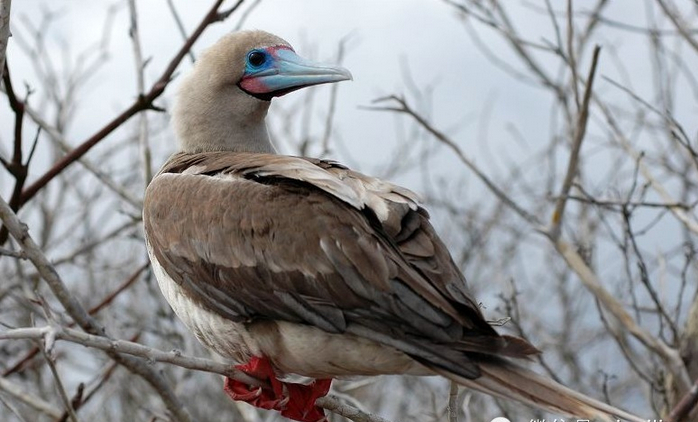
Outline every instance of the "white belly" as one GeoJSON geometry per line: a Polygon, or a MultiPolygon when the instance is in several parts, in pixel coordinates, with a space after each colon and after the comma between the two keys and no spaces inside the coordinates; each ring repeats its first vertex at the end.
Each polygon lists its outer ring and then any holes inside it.
{"type": "Polygon", "coordinates": [[[264,321],[248,324],[236,323],[200,307],[185,294],[180,286],[167,274],[157,260],[148,243],[148,251],[154,273],[164,297],[180,319],[202,344],[224,357],[240,363],[246,362],[253,356],[266,356],[283,373],[296,374],[314,378],[329,378],[357,375],[406,374],[429,375],[433,373],[398,350],[375,342],[348,334],[331,334],[311,326],[281,321],[264,321]]]}
{"type": "Polygon", "coordinates": [[[165,271],[152,252],[150,244],[146,242],[149,256],[153,270],[163,295],[177,316],[202,344],[222,356],[233,360],[239,363],[246,363],[250,357],[255,356],[261,353],[256,343],[250,336],[244,324],[233,322],[203,308],[190,299],[183,290],[165,271]]]}

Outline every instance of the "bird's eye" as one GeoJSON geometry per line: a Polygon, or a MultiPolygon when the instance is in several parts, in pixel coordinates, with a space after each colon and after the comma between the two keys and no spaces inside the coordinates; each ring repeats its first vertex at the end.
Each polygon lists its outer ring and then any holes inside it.
{"type": "Polygon", "coordinates": [[[258,51],[253,51],[248,54],[248,60],[249,64],[255,67],[259,67],[265,63],[267,58],[265,53],[258,51]]]}

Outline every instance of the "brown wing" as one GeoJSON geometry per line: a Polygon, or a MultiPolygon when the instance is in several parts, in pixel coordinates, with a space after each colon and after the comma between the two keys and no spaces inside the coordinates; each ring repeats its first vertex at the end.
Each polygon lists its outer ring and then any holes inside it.
{"type": "MultiPolygon", "coordinates": [[[[417,270],[443,295],[461,306],[457,306],[462,313],[469,314],[476,313],[478,317],[482,318],[478,305],[472,298],[467,288],[466,280],[453,261],[448,249],[436,233],[429,220],[429,213],[421,207],[417,208],[391,201],[391,213],[385,221],[381,221],[382,228],[390,239],[396,244],[406,261],[417,270]]],[[[338,163],[327,161],[315,160],[316,164],[344,178],[349,177],[370,182],[373,178],[364,175],[350,170],[338,163]]],[[[414,194],[398,186],[390,185],[391,189],[398,190],[395,194],[408,196],[414,194]]]]}
{"type": "Polygon", "coordinates": [[[479,376],[479,371],[467,353],[524,355],[536,350],[529,345],[498,335],[485,321],[465,290],[464,282],[444,246],[435,234],[424,211],[407,203],[389,201],[377,212],[365,204],[376,200],[369,192],[352,194],[335,174],[340,167],[323,168],[303,159],[255,154],[211,153],[174,156],[149,186],[144,205],[144,222],[147,236],[159,261],[167,273],[201,306],[235,321],[251,321],[259,319],[283,320],[313,325],[329,332],[339,333],[348,332],[391,345],[426,363],[441,366],[467,377],[479,376]]]}

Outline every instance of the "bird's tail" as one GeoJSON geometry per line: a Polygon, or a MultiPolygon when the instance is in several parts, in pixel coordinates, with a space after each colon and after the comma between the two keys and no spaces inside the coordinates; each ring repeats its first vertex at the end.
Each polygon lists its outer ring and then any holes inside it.
{"type": "Polygon", "coordinates": [[[434,371],[463,386],[495,396],[518,401],[539,409],[543,409],[559,416],[574,417],[607,422],[625,421],[634,422],[647,422],[647,420],[634,415],[572,390],[552,380],[514,363],[499,359],[495,359],[490,361],[478,362],[482,375],[475,379],[469,379],[451,373],[444,369],[431,367],[434,371]]]}

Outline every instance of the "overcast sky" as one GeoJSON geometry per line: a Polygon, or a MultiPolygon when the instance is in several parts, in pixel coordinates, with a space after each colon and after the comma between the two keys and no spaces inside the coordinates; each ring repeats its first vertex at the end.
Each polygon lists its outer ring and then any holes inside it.
{"type": "MultiPolygon", "coordinates": [[[[352,71],[355,79],[340,86],[336,128],[355,156],[374,163],[382,162],[394,140],[393,120],[386,114],[366,111],[360,108],[381,95],[406,93],[409,87],[403,69],[407,66],[416,87],[434,86],[432,119],[442,128],[451,128],[460,144],[478,158],[479,138],[486,134],[490,152],[483,160],[529,147],[514,140],[509,129],[513,126],[532,145],[549,140],[550,97],[536,86],[520,83],[490,62],[475,46],[452,8],[438,0],[264,0],[250,15],[242,27],[264,29],[286,38],[300,53],[327,61],[333,61],[341,39],[350,37],[344,65],[352,71]]],[[[93,132],[112,116],[131,102],[136,91],[130,40],[125,34],[128,30],[128,11],[122,6],[116,16],[112,32],[108,63],[79,92],[80,109],[69,132],[76,143],[93,132]]],[[[13,23],[26,19],[38,23],[41,10],[59,11],[60,15],[48,29],[48,52],[59,62],[62,54],[73,57],[101,38],[106,6],[114,2],[78,0],[26,0],[13,2],[13,23]]],[[[624,66],[638,95],[651,94],[650,65],[644,37],[630,32],[607,27],[596,33],[597,42],[605,48],[600,67],[600,75],[614,78],[619,75],[619,62],[624,66]]],[[[138,1],[140,27],[144,54],[149,60],[146,83],[152,83],[182,43],[165,0],[138,1]]],[[[506,3],[516,27],[529,40],[540,44],[555,39],[549,17],[528,2],[511,1],[506,3]]],[[[632,25],[643,26],[651,8],[636,0],[613,1],[604,16],[632,25]]],[[[37,86],[26,59],[11,41],[8,53],[15,83],[37,86]]],[[[191,31],[209,7],[209,1],[175,0],[187,31],[191,31]]],[[[523,67],[495,32],[480,30],[482,41],[516,69],[523,67]]],[[[237,20],[233,19],[210,27],[193,49],[197,53],[235,27],[237,20]]],[[[696,114],[696,102],[692,99],[683,110],[686,115],[696,114]]],[[[0,115],[0,122],[5,126],[11,117],[5,108],[0,115]]],[[[165,94],[169,102],[178,86],[176,81],[165,94]]],[[[536,53],[544,65],[550,53],[536,53]]],[[[608,83],[600,81],[596,89],[610,90],[608,83]]],[[[184,73],[191,65],[185,60],[179,70],[184,73]]],[[[9,133],[3,130],[0,135],[6,143],[9,133]]],[[[588,52],[579,61],[588,65],[588,52]]],[[[590,1],[574,3],[581,9],[590,1]]],[[[26,33],[24,25],[15,32],[26,33]]],[[[277,101],[293,101],[289,96],[277,101]]]]}

